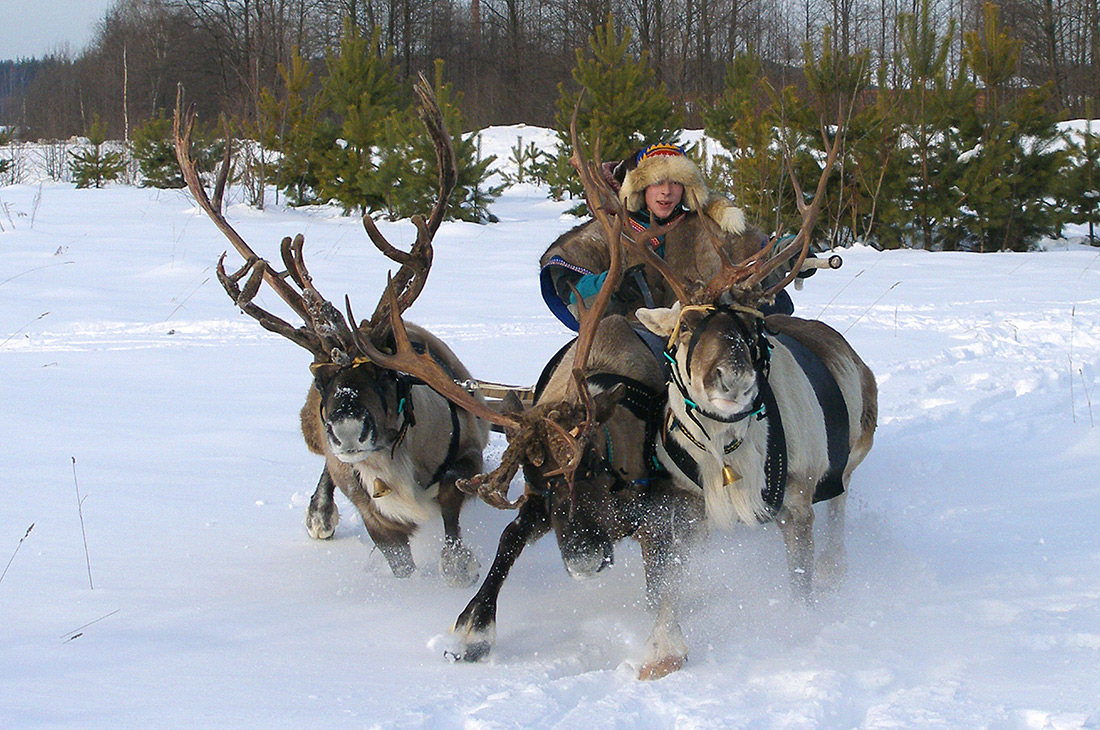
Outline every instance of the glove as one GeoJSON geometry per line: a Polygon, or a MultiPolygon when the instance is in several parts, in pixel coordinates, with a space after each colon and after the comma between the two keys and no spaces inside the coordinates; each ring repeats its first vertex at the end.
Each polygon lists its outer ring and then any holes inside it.
{"type": "MultiPolygon", "coordinates": [[[[797,278],[804,279],[816,273],[816,268],[812,267],[808,267],[800,270],[797,275],[797,278]]],[[[812,258],[816,259],[817,258],[813,251],[808,251],[806,258],[808,259],[812,258]]]]}
{"type": "Polygon", "coordinates": [[[612,299],[623,304],[645,301],[649,307],[651,298],[645,275],[645,264],[638,264],[627,269],[623,273],[621,282],[618,288],[612,295],[612,299]]]}

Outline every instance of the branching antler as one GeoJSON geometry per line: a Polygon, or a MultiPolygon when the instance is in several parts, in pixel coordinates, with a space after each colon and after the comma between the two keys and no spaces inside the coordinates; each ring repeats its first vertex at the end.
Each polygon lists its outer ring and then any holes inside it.
{"type": "MultiPolygon", "coordinates": [[[[440,108],[431,87],[422,73],[413,87],[419,102],[418,113],[434,145],[439,171],[439,184],[437,198],[427,220],[417,214],[411,218],[417,230],[417,239],[408,253],[392,246],[381,233],[367,211],[363,213],[363,225],[373,244],[387,257],[400,265],[398,272],[392,277],[399,314],[408,309],[419,295],[424,287],[433,259],[432,241],[444,217],[450,195],[457,183],[457,166],[453,145],[440,108]]],[[[383,342],[389,331],[389,322],[387,297],[383,296],[369,322],[370,338],[373,342],[383,342]]]]}
{"type": "Polygon", "coordinates": [[[391,305],[397,319],[413,303],[422,290],[432,263],[431,242],[443,219],[448,199],[457,179],[454,151],[439,107],[431,87],[422,75],[413,88],[421,103],[418,111],[434,144],[439,167],[439,192],[427,221],[418,215],[412,218],[418,232],[416,243],[408,253],[401,251],[387,242],[368,215],[364,214],[363,222],[369,236],[382,253],[401,266],[394,280],[400,294],[388,299],[385,292],[366,333],[362,333],[351,313],[350,303],[346,303],[347,318],[315,289],[303,257],[303,235],[283,239],[279,252],[286,271],[276,272],[267,260],[260,258],[222,214],[221,198],[229,173],[229,148],[218,173],[213,201],[206,193],[191,153],[191,138],[196,116],[193,109],[184,114],[182,108],[182,86],[178,92],[173,131],[176,154],[187,186],[196,201],[245,260],[244,266],[230,275],[224,269],[224,254],[218,262],[218,278],[229,295],[240,308],[267,329],[285,337],[313,353],[316,361],[342,364],[365,352],[363,345],[384,342],[391,328],[388,312],[391,305]],[[264,282],[306,323],[298,328],[257,305],[253,300],[264,282]]]}
{"type": "Polygon", "coordinates": [[[281,247],[282,259],[288,270],[282,273],[273,270],[269,263],[257,255],[239,233],[228,223],[221,210],[221,194],[225,186],[230,167],[228,151],[218,172],[214,203],[207,195],[191,152],[191,139],[196,117],[193,109],[183,114],[182,85],[178,90],[173,126],[175,152],[186,184],[196,202],[245,260],[243,267],[232,274],[225,272],[225,254],[219,260],[217,268],[218,279],[233,301],[247,314],[255,319],[266,329],[287,338],[311,352],[317,361],[329,360],[333,349],[346,350],[351,341],[347,325],[338,317],[339,322],[334,322],[324,300],[313,288],[301,254],[303,237],[284,238],[281,247]],[[305,323],[305,327],[295,327],[281,318],[255,304],[254,299],[262,283],[266,283],[305,323]],[[248,275],[243,290],[238,284],[248,275]]]}

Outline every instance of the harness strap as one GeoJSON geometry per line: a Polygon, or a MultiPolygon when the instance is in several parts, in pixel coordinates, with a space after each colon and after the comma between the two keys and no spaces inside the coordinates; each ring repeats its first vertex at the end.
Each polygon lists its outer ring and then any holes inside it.
{"type": "Polygon", "coordinates": [[[442,480],[447,471],[453,466],[458,454],[460,438],[460,424],[458,410],[454,403],[448,402],[450,407],[451,425],[451,436],[447,453],[443,461],[433,474],[426,486],[430,486],[442,480]]]}
{"type": "MultiPolygon", "coordinates": [[[[397,448],[407,435],[409,429],[416,424],[411,391],[412,386],[431,387],[421,379],[402,373],[395,373],[396,393],[399,414],[403,417],[402,425],[391,449],[391,459],[397,448]]],[[[457,459],[461,437],[461,424],[457,406],[448,400],[451,424],[451,434],[447,452],[443,460],[424,487],[427,488],[441,480],[457,459]]],[[[412,347],[419,355],[427,352],[452,380],[458,380],[457,374],[441,359],[428,349],[424,343],[412,342],[412,347]]]]}
{"type": "Polygon", "coordinates": [[[772,519],[778,514],[783,502],[788,471],[787,445],[781,415],[769,382],[766,378],[761,381],[761,390],[764,395],[765,413],[768,423],[767,456],[765,462],[765,485],[761,495],[769,508],[772,519]]]}
{"type": "MultiPolygon", "coordinates": [[[[782,506],[788,470],[788,461],[785,435],[780,414],[771,386],[764,380],[761,389],[764,393],[764,411],[759,417],[768,421],[767,451],[764,468],[765,474],[765,484],[760,494],[768,508],[768,519],[774,519],[782,506]]],[[[661,432],[661,442],[667,455],[688,480],[702,491],[705,491],[698,462],[677,440],[668,437],[673,429],[678,429],[702,452],[707,448],[686,430],[672,414],[667,425],[661,432]]],[[[736,439],[723,449],[724,453],[731,453],[742,445],[742,439],[736,439]]]]}
{"type": "Polygon", "coordinates": [[[838,496],[844,492],[843,474],[850,454],[850,430],[847,405],[836,379],[818,355],[797,339],[785,333],[780,333],[776,337],[791,353],[811,384],[820,406],[824,421],[829,467],[816,485],[813,498],[814,502],[824,501],[838,496]]]}

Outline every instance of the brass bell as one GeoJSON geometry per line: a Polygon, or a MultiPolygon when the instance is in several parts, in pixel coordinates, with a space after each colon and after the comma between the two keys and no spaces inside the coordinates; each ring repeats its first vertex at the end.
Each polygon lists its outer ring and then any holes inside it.
{"type": "Polygon", "coordinates": [[[734,469],[728,465],[724,465],[723,470],[724,486],[728,486],[740,480],[741,476],[734,469]]]}

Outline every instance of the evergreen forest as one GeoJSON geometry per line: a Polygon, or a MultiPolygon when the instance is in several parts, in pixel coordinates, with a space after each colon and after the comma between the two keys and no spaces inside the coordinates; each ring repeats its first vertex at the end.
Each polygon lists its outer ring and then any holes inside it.
{"type": "Polygon", "coordinates": [[[817,245],[824,248],[862,241],[884,248],[1023,250],[1073,224],[1097,220],[1100,141],[1091,133],[1094,101],[1100,84],[1100,12],[1097,0],[1003,0],[917,0],[856,3],[851,0],[646,0],[575,2],[519,0],[119,0],[99,23],[93,42],[79,54],[0,61],[0,185],[19,181],[19,145],[81,138],[52,164],[79,185],[99,186],[123,173],[125,156],[142,185],[180,186],[171,146],[171,118],[178,97],[197,110],[202,127],[200,157],[210,169],[231,146],[237,178],[258,206],[271,186],[290,204],[335,203],[350,211],[405,218],[432,195],[431,150],[423,147],[409,88],[417,73],[432,80],[454,140],[461,174],[449,217],[486,223],[501,185],[530,180],[545,183],[557,199],[578,196],[569,164],[568,122],[577,108],[581,143],[604,159],[621,159],[645,141],[681,142],[682,129],[704,129],[705,140],[690,149],[716,188],[724,191],[770,232],[796,227],[799,197],[817,181],[824,149],[839,135],[842,152],[829,184],[817,245]],[[550,127],[559,135],[553,150],[516,144],[507,176],[491,176],[494,160],[481,155],[474,132],[486,126],[519,123],[550,127]]]}

